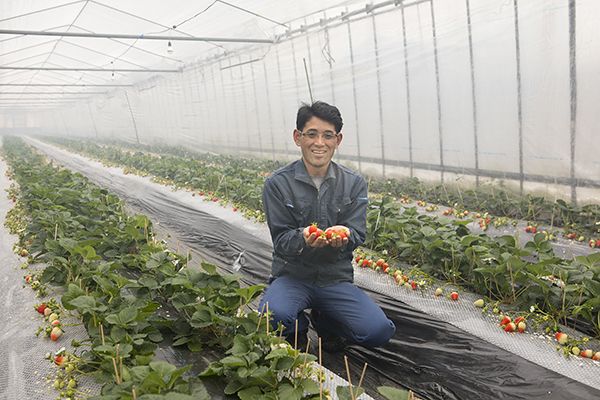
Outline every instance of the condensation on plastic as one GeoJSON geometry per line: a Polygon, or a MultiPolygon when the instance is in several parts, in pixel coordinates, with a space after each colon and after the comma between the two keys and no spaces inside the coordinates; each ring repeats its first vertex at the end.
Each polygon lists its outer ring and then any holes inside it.
{"type": "MultiPolygon", "coordinates": [[[[80,341],[89,337],[77,318],[65,316],[61,319],[66,326],[64,335],[59,341],[53,342],[49,338],[35,337],[35,331],[45,322],[34,309],[33,305],[43,301],[47,298],[37,298],[33,290],[24,284],[25,271],[19,267],[24,260],[13,253],[12,247],[17,237],[9,234],[6,228],[0,226],[0,263],[2,270],[2,277],[0,281],[0,303],[2,307],[3,327],[0,337],[0,352],[3,358],[3,365],[0,369],[0,399],[54,400],[59,394],[52,386],[57,368],[50,360],[44,359],[47,352],[53,353],[64,347],[70,351],[74,350],[70,344],[72,339],[80,341]]],[[[0,161],[0,202],[0,215],[4,221],[6,213],[12,208],[12,203],[4,195],[4,190],[10,186],[10,182],[5,175],[6,167],[5,161],[0,161]]],[[[100,386],[89,377],[83,377],[78,380],[78,389],[83,393],[91,395],[99,394],[100,386]]],[[[60,302],[60,292],[56,291],[57,288],[49,287],[52,294],[60,302]]],[[[31,270],[39,269],[40,265],[30,265],[31,270]]]]}
{"type": "MultiPolygon", "coordinates": [[[[56,111],[36,110],[26,116],[29,125],[44,133],[121,139],[151,143],[179,144],[198,149],[246,153],[263,157],[283,157],[295,151],[291,136],[299,103],[310,100],[304,67],[305,62],[314,98],[337,104],[344,118],[344,139],[339,149],[339,157],[352,157],[352,164],[366,173],[407,176],[408,168],[390,165],[397,161],[411,161],[462,168],[476,168],[476,153],[479,168],[519,174],[520,131],[522,135],[523,173],[570,178],[571,164],[571,91],[576,83],[577,94],[574,151],[575,178],[597,179],[600,173],[594,128],[600,123],[597,111],[599,78],[597,72],[599,39],[595,23],[600,16],[600,4],[593,0],[575,1],[576,82],[570,80],[569,1],[434,0],[430,2],[408,1],[353,16],[347,21],[336,21],[292,38],[283,37],[273,45],[243,46],[224,43],[229,55],[220,59],[202,57],[222,51],[207,44],[174,43],[188,59],[181,73],[156,75],[142,74],[133,88],[120,88],[56,111]]],[[[269,6],[255,0],[244,5],[291,22],[292,29],[318,22],[321,18],[337,16],[346,6],[349,12],[365,8],[361,2],[350,2],[340,6],[338,1],[289,2],[269,6]],[[298,12],[320,8],[324,10],[297,20],[298,12]],[[302,10],[297,3],[307,4],[302,10]]],[[[263,19],[234,25],[240,15],[211,11],[196,18],[190,29],[205,26],[228,35],[263,36],[281,32],[282,27],[266,27],[263,19]],[[227,14],[223,27],[214,24],[227,14]]],[[[525,181],[524,188],[552,197],[569,197],[569,187],[525,181]]],[[[577,188],[579,201],[597,201],[599,189],[577,188]]],[[[441,173],[424,169],[414,170],[417,177],[439,181],[441,173]]],[[[474,176],[446,173],[446,181],[474,182],[474,176]]],[[[131,51],[128,57],[150,66],[149,55],[131,51]]],[[[145,31],[144,24],[133,20],[132,30],[145,31]]],[[[103,51],[114,50],[107,41],[100,41],[103,51]]],[[[82,16],[91,24],[87,10],[82,16]]],[[[131,82],[129,76],[117,82],[131,82]]],[[[161,66],[170,66],[167,58],[161,66]]]]}
{"type": "MultiPolygon", "coordinates": [[[[531,355],[527,346],[539,342],[527,336],[517,338],[514,345],[507,343],[505,332],[486,325],[472,313],[467,314],[464,306],[470,299],[468,293],[460,306],[449,303],[447,316],[442,312],[446,308],[433,306],[423,297],[413,295],[408,298],[405,291],[392,285],[377,284],[382,277],[365,277],[364,272],[357,272],[357,281],[378,303],[397,327],[397,333],[386,347],[371,350],[352,345],[347,351],[353,371],[360,371],[364,362],[368,362],[369,370],[364,385],[370,395],[374,395],[376,386],[385,385],[408,387],[425,399],[543,398],[554,399],[590,399],[600,396],[600,391],[588,385],[596,383],[593,373],[599,369],[594,362],[579,368],[579,361],[565,360],[558,364],[553,346],[535,346],[539,354],[531,355]],[[567,372],[568,367],[580,372],[567,372]]],[[[38,141],[32,141],[36,147],[66,167],[82,173],[96,183],[118,194],[134,209],[147,214],[160,228],[174,233],[183,243],[202,254],[208,254],[212,262],[216,262],[227,272],[242,250],[246,261],[240,278],[248,284],[266,283],[269,274],[272,248],[266,226],[250,222],[232,211],[210,202],[201,201],[186,191],[173,191],[169,188],[150,182],[149,178],[123,174],[120,168],[107,168],[96,162],[38,141]]],[[[339,375],[345,376],[345,367],[340,355],[326,354],[323,365],[339,375]]]]}

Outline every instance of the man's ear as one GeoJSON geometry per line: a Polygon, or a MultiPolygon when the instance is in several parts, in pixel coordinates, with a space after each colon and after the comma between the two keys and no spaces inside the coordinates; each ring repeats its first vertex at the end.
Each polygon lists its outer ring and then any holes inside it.
{"type": "Polygon", "coordinates": [[[295,129],[294,128],[293,135],[294,141],[297,146],[300,146],[301,132],[299,130],[295,129]]]}
{"type": "Polygon", "coordinates": [[[340,131],[336,137],[336,145],[339,146],[342,141],[343,137],[343,133],[341,132],[340,131]]]}

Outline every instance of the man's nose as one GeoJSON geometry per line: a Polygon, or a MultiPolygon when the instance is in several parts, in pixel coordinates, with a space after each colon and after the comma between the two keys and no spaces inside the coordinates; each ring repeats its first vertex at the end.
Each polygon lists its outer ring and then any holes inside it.
{"type": "Polygon", "coordinates": [[[315,143],[319,145],[325,145],[326,141],[323,136],[324,135],[319,134],[315,140],[315,143]]]}

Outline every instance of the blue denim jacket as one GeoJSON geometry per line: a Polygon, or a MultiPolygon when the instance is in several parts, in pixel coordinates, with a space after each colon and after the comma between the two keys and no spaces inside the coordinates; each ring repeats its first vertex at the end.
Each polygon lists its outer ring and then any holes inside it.
{"type": "Polygon", "coordinates": [[[333,283],[353,281],[352,252],[355,248],[364,242],[366,234],[367,184],[364,178],[354,171],[333,162],[329,166],[328,172],[319,190],[315,186],[302,160],[298,160],[276,171],[266,180],[263,192],[263,203],[273,244],[272,278],[285,275],[320,286],[325,286],[333,283]],[[303,236],[303,229],[315,221],[321,229],[336,225],[344,225],[350,229],[349,243],[340,249],[328,246],[321,248],[313,248],[306,246],[303,236]]]}

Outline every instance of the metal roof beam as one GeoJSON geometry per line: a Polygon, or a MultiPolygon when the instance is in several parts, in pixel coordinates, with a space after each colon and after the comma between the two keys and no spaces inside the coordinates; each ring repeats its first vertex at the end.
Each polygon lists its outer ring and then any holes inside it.
{"type": "Polygon", "coordinates": [[[30,92],[16,92],[12,91],[14,92],[0,92],[0,95],[10,94],[11,95],[47,95],[45,94],[52,95],[58,95],[56,94],[65,95],[78,95],[99,94],[104,94],[107,92],[98,92],[100,91],[92,92],[70,92],[50,91],[46,92],[42,91],[30,92]]]}
{"type": "Polygon", "coordinates": [[[21,70],[44,71],[75,71],[98,72],[147,72],[170,73],[181,72],[177,69],[121,69],[89,68],[81,67],[83,68],[53,67],[14,67],[0,66],[0,70],[21,70]]]}
{"type": "Polygon", "coordinates": [[[0,86],[21,87],[27,86],[30,87],[132,87],[132,84],[65,84],[33,84],[29,83],[25,84],[13,83],[0,83],[0,86]]]}
{"type": "Polygon", "coordinates": [[[209,37],[197,37],[158,35],[147,35],[141,34],[137,35],[131,34],[93,33],[73,32],[38,31],[18,30],[13,30],[1,29],[0,34],[13,35],[51,36],[90,38],[110,38],[127,39],[150,40],[177,41],[221,42],[238,43],[264,43],[271,44],[275,42],[271,39],[235,38],[209,37]]]}

